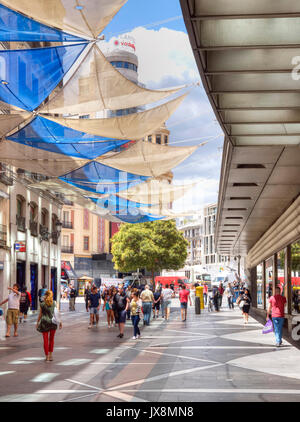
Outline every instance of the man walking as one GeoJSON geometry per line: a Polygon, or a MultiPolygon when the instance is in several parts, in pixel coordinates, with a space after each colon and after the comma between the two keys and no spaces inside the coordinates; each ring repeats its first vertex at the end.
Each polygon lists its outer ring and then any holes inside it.
{"type": "Polygon", "coordinates": [[[90,325],[88,326],[89,330],[93,325],[95,321],[96,325],[97,326],[98,326],[99,320],[99,313],[101,301],[101,297],[99,292],[97,291],[97,287],[93,285],[89,299],[90,321],[90,325]]]}
{"type": "Polygon", "coordinates": [[[276,346],[279,347],[282,343],[282,332],[284,321],[284,307],[286,302],[286,298],[281,295],[281,291],[280,287],[275,287],[275,295],[270,297],[268,309],[267,314],[267,320],[269,320],[271,314],[273,324],[276,343],[276,346]]]}
{"type": "Polygon", "coordinates": [[[8,302],[8,308],[6,316],[6,319],[7,329],[5,337],[10,337],[11,326],[14,325],[14,337],[18,337],[18,326],[19,316],[20,300],[21,294],[18,290],[18,285],[14,283],[13,288],[9,287],[7,288],[12,291],[11,292],[8,296],[8,298],[2,302],[1,301],[0,306],[8,302]]]}
{"type": "Polygon", "coordinates": [[[149,285],[145,285],[145,290],[141,293],[140,297],[142,301],[142,305],[144,316],[144,325],[150,326],[150,319],[151,315],[152,305],[154,301],[154,297],[152,292],[149,287],[149,285]]]}
{"type": "Polygon", "coordinates": [[[181,317],[183,322],[186,321],[187,315],[188,299],[191,307],[192,306],[192,302],[190,297],[190,293],[189,290],[187,290],[185,285],[183,284],[181,289],[179,292],[179,298],[181,305],[181,317]]]}
{"type": "Polygon", "coordinates": [[[212,294],[213,300],[215,311],[219,312],[219,288],[217,286],[213,286],[212,294]]]}
{"type": "Polygon", "coordinates": [[[225,294],[227,297],[228,305],[229,309],[234,309],[233,299],[234,293],[234,291],[231,285],[231,283],[228,283],[228,285],[225,290],[225,294]]]}
{"type": "Polygon", "coordinates": [[[76,290],[73,285],[70,286],[69,299],[69,311],[75,311],[75,302],[77,294],[76,290]]]}
{"type": "Polygon", "coordinates": [[[204,283],[203,287],[203,291],[204,301],[205,305],[207,305],[208,289],[208,287],[207,283],[204,283]]]}
{"type": "Polygon", "coordinates": [[[219,286],[218,291],[219,289],[219,308],[223,307],[222,306],[222,300],[224,292],[224,289],[222,283],[220,283],[219,286]]]}

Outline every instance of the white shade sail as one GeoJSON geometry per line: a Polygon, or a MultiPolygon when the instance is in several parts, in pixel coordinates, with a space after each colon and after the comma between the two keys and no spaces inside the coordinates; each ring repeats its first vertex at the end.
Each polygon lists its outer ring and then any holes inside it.
{"type": "Polygon", "coordinates": [[[22,123],[31,116],[31,113],[27,112],[22,112],[18,114],[6,114],[0,115],[0,136],[1,138],[7,135],[7,134],[15,129],[22,123]]]}
{"type": "Polygon", "coordinates": [[[14,142],[4,140],[0,142],[0,161],[18,168],[52,177],[57,177],[61,175],[74,170],[86,164],[89,160],[71,157],[66,156],[25,145],[14,142]]]}
{"type": "Polygon", "coordinates": [[[156,177],[168,172],[190,156],[199,146],[179,147],[175,147],[164,145],[155,144],[141,140],[130,146],[130,147],[119,153],[109,157],[102,156],[96,160],[106,165],[120,170],[145,176],[149,176],[156,177]]]}
{"type": "Polygon", "coordinates": [[[1,3],[10,8],[46,25],[54,27],[86,39],[92,39],[97,37],[120,9],[128,0],[36,0],[2,0],[1,3]]]}
{"type": "Polygon", "coordinates": [[[153,179],[130,188],[124,192],[119,192],[117,196],[134,202],[151,205],[152,204],[161,206],[169,204],[185,195],[187,192],[189,190],[196,185],[195,183],[186,185],[172,185],[166,180],[158,180],[153,179]]]}
{"type": "Polygon", "coordinates": [[[118,139],[123,139],[138,140],[153,132],[163,124],[176,110],[186,96],[185,94],[160,106],[141,112],[118,117],[103,119],[80,119],[68,118],[52,117],[45,115],[43,117],[60,124],[73,129],[90,134],[118,139]]]}
{"type": "Polygon", "coordinates": [[[85,114],[97,112],[106,109],[115,110],[131,108],[156,102],[165,98],[170,95],[178,92],[183,86],[168,90],[151,90],[143,88],[129,80],[111,65],[106,59],[96,44],[95,44],[72,76],[62,89],[47,103],[40,110],[40,112],[55,114],[85,114]]]}

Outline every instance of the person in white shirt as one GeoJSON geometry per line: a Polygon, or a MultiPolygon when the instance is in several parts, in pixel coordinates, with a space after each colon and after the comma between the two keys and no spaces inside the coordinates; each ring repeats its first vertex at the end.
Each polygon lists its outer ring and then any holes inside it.
{"type": "Polygon", "coordinates": [[[6,319],[7,329],[5,337],[10,337],[11,326],[14,325],[14,337],[18,337],[18,326],[19,316],[20,300],[21,294],[18,290],[18,285],[14,283],[13,288],[9,287],[7,288],[12,291],[11,292],[8,296],[8,298],[2,302],[1,301],[0,306],[7,302],[8,302],[8,308],[6,316],[6,319]]]}
{"type": "Polygon", "coordinates": [[[167,321],[169,320],[171,304],[171,300],[174,295],[175,295],[173,290],[169,288],[169,286],[170,285],[166,284],[166,287],[162,289],[162,291],[161,295],[163,299],[165,315],[165,321],[167,321]]]}

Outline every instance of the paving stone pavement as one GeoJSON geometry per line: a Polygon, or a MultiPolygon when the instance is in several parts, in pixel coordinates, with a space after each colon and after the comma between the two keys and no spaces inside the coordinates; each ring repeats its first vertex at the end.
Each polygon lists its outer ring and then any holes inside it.
{"type": "Polygon", "coordinates": [[[54,362],[45,362],[42,345],[42,335],[35,330],[36,315],[30,316],[27,322],[20,325],[18,338],[5,339],[5,321],[0,321],[0,402],[188,402],[280,402],[300,400],[300,351],[285,341],[281,348],[275,348],[274,334],[262,335],[262,324],[249,317],[249,325],[243,325],[240,309],[230,310],[223,307],[219,313],[202,311],[200,315],[195,315],[194,308],[189,306],[187,322],[181,322],[178,299],[173,300],[170,322],[166,322],[163,318],[152,319],[150,327],[142,327],[142,338],[132,341],[133,329],[130,321],[126,324],[124,339],[117,338],[118,327],[107,328],[105,312],[101,312],[99,327],[88,330],[89,318],[81,298],[76,305],[76,312],[69,312],[67,302],[62,302],[63,329],[57,331],[55,339],[54,362]]]}

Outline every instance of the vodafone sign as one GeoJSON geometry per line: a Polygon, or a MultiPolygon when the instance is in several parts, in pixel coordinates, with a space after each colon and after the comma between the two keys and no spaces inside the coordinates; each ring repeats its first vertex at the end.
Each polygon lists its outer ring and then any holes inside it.
{"type": "Polygon", "coordinates": [[[120,38],[114,41],[114,46],[118,48],[133,50],[134,52],[136,51],[135,42],[133,38],[125,37],[127,38],[120,38]]]}

